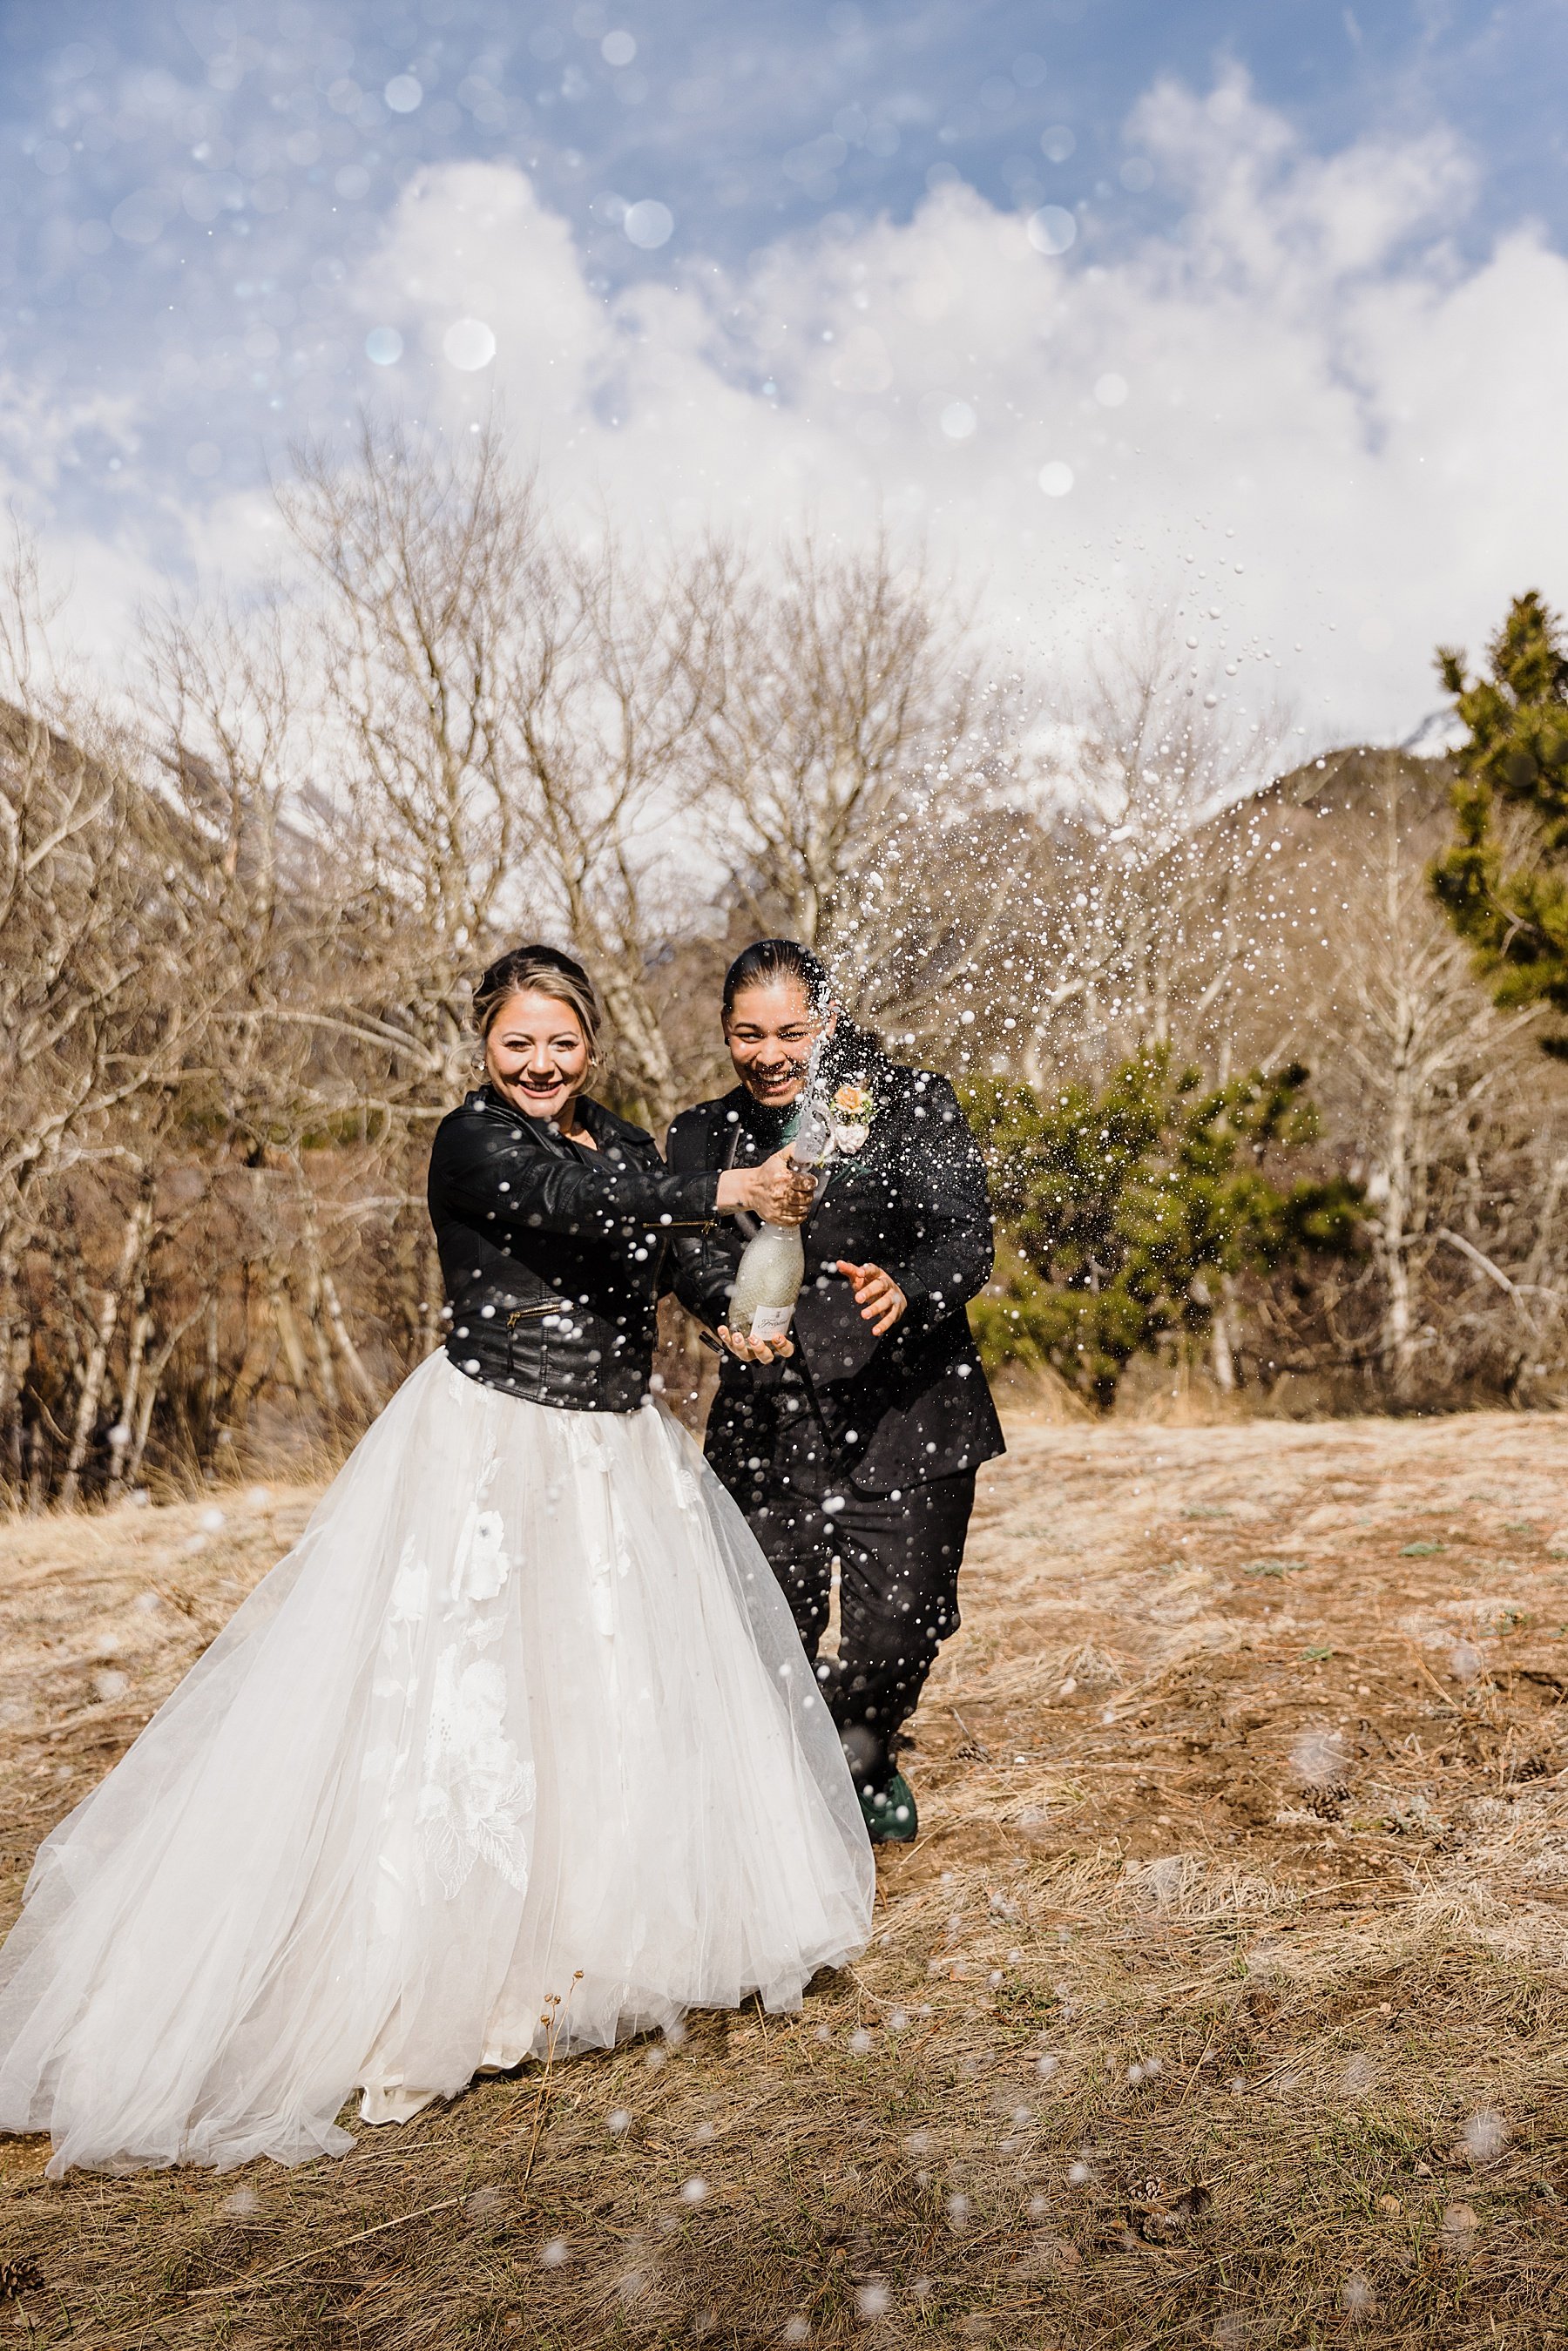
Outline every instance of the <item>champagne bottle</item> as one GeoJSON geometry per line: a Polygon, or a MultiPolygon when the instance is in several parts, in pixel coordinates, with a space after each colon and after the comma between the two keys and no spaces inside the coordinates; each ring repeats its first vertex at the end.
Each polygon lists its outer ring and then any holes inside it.
{"type": "Polygon", "coordinates": [[[762,1221],[743,1252],[728,1309],[729,1327],[737,1333],[756,1339],[779,1340],[787,1335],[804,1276],[804,1249],[800,1226],[782,1227],[762,1221]]]}
{"type": "MultiPolygon", "coordinates": [[[[779,1226],[762,1220],[742,1254],[728,1309],[728,1328],[752,1339],[776,1341],[787,1336],[804,1276],[805,1259],[800,1226],[779,1226]]],[[[790,1164],[800,1169],[819,1168],[831,1152],[831,1128],[819,1104],[809,1100],[790,1147],[790,1164]]]]}

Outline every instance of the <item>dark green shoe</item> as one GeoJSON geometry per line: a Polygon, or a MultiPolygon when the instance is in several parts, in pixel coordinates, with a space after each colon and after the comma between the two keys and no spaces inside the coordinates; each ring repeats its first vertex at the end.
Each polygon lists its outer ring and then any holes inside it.
{"type": "Polygon", "coordinates": [[[906,1844],[915,1840],[919,1827],[915,1794],[901,1772],[894,1771],[884,1790],[862,1789],[859,1799],[870,1839],[873,1843],[906,1844]]]}

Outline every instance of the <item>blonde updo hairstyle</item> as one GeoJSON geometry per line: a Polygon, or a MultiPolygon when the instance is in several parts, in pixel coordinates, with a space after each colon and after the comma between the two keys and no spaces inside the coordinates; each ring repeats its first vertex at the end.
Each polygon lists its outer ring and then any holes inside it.
{"type": "Polygon", "coordinates": [[[592,1062],[598,1062],[602,1011],[598,995],[584,967],[572,957],[544,944],[531,943],[510,949],[487,967],[473,990],[474,1016],[481,1040],[486,1040],[500,1010],[513,996],[524,992],[542,994],[570,1008],[580,1024],[592,1062]]]}

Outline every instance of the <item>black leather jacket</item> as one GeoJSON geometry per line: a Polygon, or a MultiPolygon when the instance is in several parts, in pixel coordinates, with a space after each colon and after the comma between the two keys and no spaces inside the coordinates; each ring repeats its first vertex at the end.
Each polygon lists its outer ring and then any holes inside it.
{"type": "MultiPolygon", "coordinates": [[[[943,1076],[877,1060],[872,1085],[878,1103],[862,1152],[835,1163],[826,1190],[803,1228],[807,1275],[794,1318],[795,1361],[837,1471],[864,1493],[883,1495],[975,1468],[1005,1450],[1003,1437],[964,1310],[991,1275],[993,1241],[984,1164],[951,1085],[943,1076]],[[892,1333],[878,1341],[857,1308],[849,1281],[836,1270],[839,1260],[875,1263],[893,1274],[908,1299],[908,1310],[892,1333]]],[[[751,1457],[769,1455],[782,1367],[749,1365],[726,1355],[707,1428],[706,1451],[716,1472],[736,1489],[751,1457]]],[[[748,1165],[778,1147],[773,1123],[740,1088],[677,1116],[666,1144],[671,1170],[748,1165]]],[[[745,1238],[735,1220],[727,1217],[676,1241],[675,1292],[688,1310],[715,1326],[723,1320],[745,1238]]]]}
{"type": "Polygon", "coordinates": [[[452,1322],[445,1350],[457,1368],[483,1383],[535,1402],[574,1409],[623,1413],[637,1410],[649,1394],[658,1294],[669,1286],[664,1260],[673,1233],[705,1228],[716,1220],[716,1174],[669,1174],[651,1136],[589,1099],[579,1100],[578,1116],[600,1146],[594,1151],[568,1141],[554,1125],[515,1111],[486,1086],[472,1093],[440,1123],[433,1147],[427,1192],[452,1322]]]}

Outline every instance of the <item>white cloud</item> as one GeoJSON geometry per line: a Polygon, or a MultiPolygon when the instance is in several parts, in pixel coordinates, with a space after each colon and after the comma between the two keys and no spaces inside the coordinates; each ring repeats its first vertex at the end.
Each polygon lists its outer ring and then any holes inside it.
{"type": "MultiPolygon", "coordinates": [[[[1126,603],[1161,598],[1181,580],[1202,650],[1236,661],[1238,696],[1293,690],[1313,735],[1397,737],[1438,699],[1430,654],[1437,640],[1479,643],[1525,585],[1568,598],[1558,567],[1568,538],[1568,478],[1556,388],[1568,373],[1568,263],[1524,224],[1479,261],[1461,259],[1452,238],[1475,190],[1473,165],[1447,132],[1375,139],[1322,157],[1231,73],[1206,95],[1164,81],[1145,95],[1127,129],[1175,209],[1159,233],[1113,246],[1090,212],[1070,250],[1051,252],[962,183],[937,190],[907,223],[834,224],[757,255],[738,278],[700,260],[607,296],[591,279],[593,262],[513,165],[471,162],[430,169],[404,193],[374,254],[345,288],[356,356],[376,328],[402,336],[401,363],[359,366],[367,393],[395,386],[413,413],[459,428],[498,398],[519,452],[562,499],[637,528],[730,526],[756,541],[804,518],[849,538],[884,517],[976,584],[988,626],[1050,674],[1126,603]]],[[[264,499],[230,497],[192,513],[192,555],[240,567],[276,552],[264,499]]]]}
{"type": "Polygon", "coordinates": [[[738,282],[708,266],[596,298],[569,234],[509,165],[432,170],[405,199],[358,295],[367,323],[390,319],[433,353],[457,318],[482,318],[497,334],[496,365],[478,381],[434,365],[445,413],[455,421],[500,389],[513,430],[558,490],[635,523],[731,524],[756,535],[802,517],[851,536],[884,513],[977,580],[988,622],[1020,652],[1048,661],[1083,641],[1123,600],[1162,596],[1202,569],[1202,645],[1239,660],[1237,693],[1283,682],[1316,733],[1397,735],[1435,702],[1430,652],[1437,639],[1479,640],[1524,584],[1555,585],[1552,562],[1568,538],[1568,475],[1554,392],[1568,360],[1568,264],[1523,226],[1479,264],[1461,265],[1450,237],[1474,191],[1470,162],[1446,132],[1374,141],[1321,158],[1234,73],[1206,96],[1164,82],[1142,99],[1128,131],[1185,210],[1176,229],[1110,250],[1089,220],[1070,254],[1042,254],[1022,224],[959,183],[934,193],[910,222],[825,231],[766,251],[738,282]]]}
{"type": "Polygon", "coordinates": [[[568,429],[582,411],[609,330],[603,309],[589,289],[568,223],[538,206],[527,178],[514,167],[469,162],[422,173],[402,196],[384,246],[354,287],[354,298],[368,325],[391,324],[439,362],[455,330],[477,325],[495,333],[517,413],[538,432],[568,429]]]}

